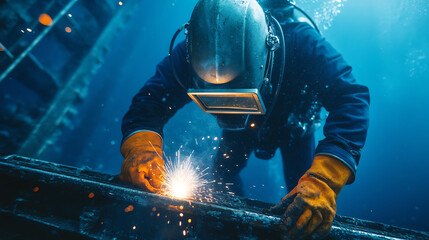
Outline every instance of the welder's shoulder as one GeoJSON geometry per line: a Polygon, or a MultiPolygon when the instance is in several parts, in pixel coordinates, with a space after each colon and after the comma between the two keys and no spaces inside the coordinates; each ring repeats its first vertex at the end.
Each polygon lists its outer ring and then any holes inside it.
{"type": "Polygon", "coordinates": [[[322,38],[322,37],[309,23],[305,22],[300,22],[297,21],[293,22],[287,22],[282,25],[285,36],[292,40],[295,44],[299,44],[303,42],[313,41],[322,38]]]}

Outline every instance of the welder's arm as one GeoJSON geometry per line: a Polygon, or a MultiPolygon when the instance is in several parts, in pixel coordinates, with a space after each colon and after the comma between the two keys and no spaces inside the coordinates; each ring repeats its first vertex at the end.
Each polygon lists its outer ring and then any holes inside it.
{"type": "Polygon", "coordinates": [[[336,213],[336,200],[340,191],[344,185],[354,181],[358,162],[360,157],[360,151],[364,144],[366,138],[368,126],[369,92],[367,87],[357,84],[351,73],[351,68],[334,48],[312,28],[307,24],[298,24],[293,40],[296,47],[294,53],[300,76],[296,79],[307,79],[306,84],[317,92],[323,105],[329,113],[324,128],[325,139],[319,142],[311,168],[301,177],[298,184],[273,210],[284,214],[283,226],[287,236],[292,238],[303,237],[319,238],[329,233],[336,213]]]}
{"type": "Polygon", "coordinates": [[[300,34],[296,35],[297,46],[298,45],[296,54],[299,62],[306,63],[299,65],[303,66],[304,78],[309,80],[307,85],[314,89],[319,94],[319,98],[325,108],[329,114],[323,129],[325,139],[319,142],[315,154],[318,155],[327,155],[337,159],[345,164],[353,172],[348,184],[354,181],[361,150],[363,147],[366,139],[369,122],[369,104],[370,102],[369,91],[367,87],[357,83],[352,73],[352,68],[336,50],[322,37],[313,29],[308,25],[303,25],[300,34]]]}
{"type": "MultiPolygon", "coordinates": [[[[157,65],[155,75],[147,81],[141,90],[136,94],[128,111],[123,118],[122,125],[123,140],[122,141],[121,152],[125,159],[122,167],[120,176],[122,180],[130,182],[145,189],[152,191],[159,189],[163,174],[164,162],[162,159],[162,144],[163,128],[167,121],[182,107],[187,103],[191,101],[184,90],[173,76],[168,57],[167,57],[157,65]]],[[[186,54],[185,43],[182,42],[174,49],[172,54],[177,73],[181,79],[187,79],[189,74],[189,69],[186,60],[186,54]]]]}
{"type": "MultiPolygon", "coordinates": [[[[168,57],[166,57],[157,65],[155,75],[148,80],[141,89],[134,97],[131,105],[128,111],[123,118],[122,125],[123,141],[133,134],[140,131],[147,130],[155,132],[163,137],[163,128],[167,121],[182,107],[191,101],[187,94],[187,90],[183,89],[174,77],[172,71],[168,57]]],[[[186,61],[186,49],[185,42],[182,42],[173,50],[172,55],[176,68],[176,72],[181,79],[186,81],[190,75],[190,69],[189,65],[186,61]]]]}

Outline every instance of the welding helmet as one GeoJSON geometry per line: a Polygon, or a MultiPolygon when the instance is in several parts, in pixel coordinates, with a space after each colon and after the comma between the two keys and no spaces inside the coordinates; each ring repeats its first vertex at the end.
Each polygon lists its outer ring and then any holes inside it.
{"type": "Polygon", "coordinates": [[[221,127],[234,129],[244,128],[250,115],[265,115],[268,111],[273,98],[280,88],[279,79],[273,80],[273,71],[275,58],[274,52],[281,48],[284,56],[283,35],[280,25],[268,12],[264,12],[256,0],[199,0],[195,7],[190,20],[186,27],[187,31],[186,42],[189,63],[193,70],[193,86],[187,92],[191,99],[199,105],[204,112],[215,114],[221,127]]]}

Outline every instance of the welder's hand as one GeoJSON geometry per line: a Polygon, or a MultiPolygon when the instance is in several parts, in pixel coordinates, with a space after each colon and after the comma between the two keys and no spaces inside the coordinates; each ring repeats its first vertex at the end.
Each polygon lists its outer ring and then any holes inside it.
{"type": "Polygon", "coordinates": [[[144,132],[139,132],[132,135],[121,145],[121,152],[125,159],[122,165],[120,177],[121,180],[130,182],[135,185],[149,191],[154,192],[159,191],[163,182],[165,170],[164,169],[164,161],[162,158],[162,138],[156,133],[149,131],[142,131],[144,132]]]}
{"type": "Polygon", "coordinates": [[[315,157],[311,167],[300,179],[297,186],[281,200],[279,204],[270,209],[271,212],[278,214],[283,214],[281,225],[287,239],[319,239],[325,236],[330,232],[336,212],[336,200],[340,191],[347,182],[352,174],[350,169],[341,161],[329,156],[320,155],[315,157]]]}

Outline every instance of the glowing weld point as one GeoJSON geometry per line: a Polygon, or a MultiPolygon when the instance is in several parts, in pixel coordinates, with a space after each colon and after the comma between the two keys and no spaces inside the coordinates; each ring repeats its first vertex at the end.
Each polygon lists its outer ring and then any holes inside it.
{"type": "Polygon", "coordinates": [[[164,193],[168,196],[175,198],[182,199],[191,199],[206,182],[203,178],[205,175],[204,171],[198,171],[193,165],[191,160],[191,156],[185,160],[181,162],[180,155],[180,150],[177,153],[177,161],[173,162],[167,161],[165,168],[164,193]]]}

